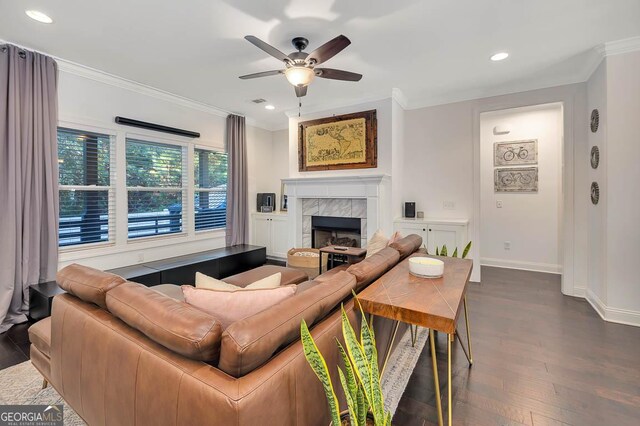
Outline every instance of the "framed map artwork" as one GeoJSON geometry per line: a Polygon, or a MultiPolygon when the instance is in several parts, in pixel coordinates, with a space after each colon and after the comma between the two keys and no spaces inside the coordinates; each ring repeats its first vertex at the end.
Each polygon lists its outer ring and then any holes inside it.
{"type": "Polygon", "coordinates": [[[299,150],[299,171],[309,171],[372,168],[377,168],[377,129],[376,110],[361,112],[313,120],[299,123],[298,128],[299,150]]]}

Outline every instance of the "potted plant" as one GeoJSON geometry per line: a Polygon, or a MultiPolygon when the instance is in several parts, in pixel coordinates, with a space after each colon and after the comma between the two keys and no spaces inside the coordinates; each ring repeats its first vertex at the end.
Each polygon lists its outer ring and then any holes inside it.
{"type": "Polygon", "coordinates": [[[343,337],[345,342],[346,350],[336,337],[336,342],[344,364],[344,371],[339,365],[337,369],[339,377],[347,402],[348,410],[340,413],[338,400],[333,387],[330,374],[326,363],[315,343],[304,320],[301,323],[301,338],[306,359],[321,382],[323,386],[328,403],[333,426],[391,426],[391,413],[385,410],[378,366],[378,360],[374,332],[369,326],[360,307],[363,319],[359,339],[349,321],[343,306],[341,308],[343,337]]]}
{"type": "MultiPolygon", "coordinates": [[[[448,250],[447,248],[444,244],[440,250],[437,246],[435,254],[441,256],[448,256],[448,250]]],[[[461,258],[464,259],[466,258],[471,248],[472,243],[470,240],[463,250],[461,258]]],[[[456,247],[451,257],[458,257],[458,248],[456,247]]]]}

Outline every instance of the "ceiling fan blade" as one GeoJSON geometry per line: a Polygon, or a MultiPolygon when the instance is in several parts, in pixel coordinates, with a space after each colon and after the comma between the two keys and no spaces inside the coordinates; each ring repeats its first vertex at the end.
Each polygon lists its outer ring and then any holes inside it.
{"type": "Polygon", "coordinates": [[[297,86],[293,87],[295,88],[296,97],[300,98],[306,96],[307,92],[307,87],[309,86],[297,86]]]}
{"type": "Polygon", "coordinates": [[[285,73],[284,72],[284,70],[271,70],[273,71],[268,71],[255,73],[241,76],[238,78],[243,79],[250,79],[263,77],[276,75],[285,73]]]}
{"type": "Polygon", "coordinates": [[[307,60],[314,60],[316,65],[325,62],[331,58],[351,44],[350,40],[344,35],[340,35],[326,43],[315,50],[307,56],[307,60]]]}
{"type": "Polygon", "coordinates": [[[318,77],[322,78],[338,80],[349,81],[361,81],[362,75],[360,74],[342,70],[326,68],[316,68],[315,70],[318,77]]]}
{"type": "Polygon", "coordinates": [[[246,35],[245,39],[270,55],[274,57],[279,60],[286,62],[291,62],[290,58],[282,52],[274,47],[256,37],[252,35],[246,35]]]}

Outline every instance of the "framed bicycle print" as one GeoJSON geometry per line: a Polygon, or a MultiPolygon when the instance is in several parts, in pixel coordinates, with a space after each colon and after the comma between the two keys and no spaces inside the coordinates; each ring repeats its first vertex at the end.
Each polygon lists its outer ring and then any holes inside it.
{"type": "Polygon", "coordinates": [[[508,168],[496,168],[494,174],[494,184],[495,192],[509,192],[530,193],[534,193],[538,192],[538,167],[510,167],[508,168]]]}
{"type": "Polygon", "coordinates": [[[501,142],[494,143],[494,166],[506,166],[521,165],[538,164],[538,142],[535,138],[531,140],[501,142]]]}

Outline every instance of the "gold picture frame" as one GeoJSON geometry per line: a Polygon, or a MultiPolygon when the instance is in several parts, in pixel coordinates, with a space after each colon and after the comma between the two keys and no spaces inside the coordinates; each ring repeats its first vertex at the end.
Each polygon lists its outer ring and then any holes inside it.
{"type": "Polygon", "coordinates": [[[343,170],[348,169],[377,168],[377,123],[376,110],[360,112],[302,122],[298,124],[299,160],[299,171],[343,170]]]}

